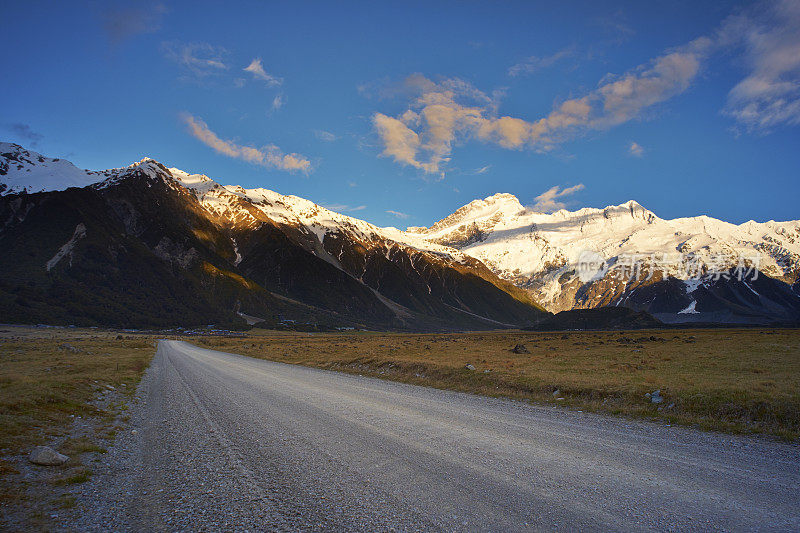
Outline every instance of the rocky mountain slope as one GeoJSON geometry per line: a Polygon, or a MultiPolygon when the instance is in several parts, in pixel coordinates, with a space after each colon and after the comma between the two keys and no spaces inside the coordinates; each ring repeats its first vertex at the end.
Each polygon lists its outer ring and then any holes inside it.
{"type": "Polygon", "coordinates": [[[478,260],[449,247],[390,228],[381,228],[332,212],[303,199],[266,190],[221,185],[204,176],[189,174],[148,159],[128,167],[98,172],[80,171],[67,162],[50,159],[13,144],[0,144],[0,270],[0,322],[32,322],[113,325],[138,327],[213,324],[232,326],[261,320],[270,325],[311,325],[423,329],[480,328],[530,325],[547,315],[525,291],[496,276],[478,260]],[[64,169],[64,182],[57,179],[64,169]]]}
{"type": "MultiPolygon", "coordinates": [[[[201,321],[220,322],[242,316],[275,324],[295,321],[380,327],[442,328],[529,325],[544,318],[539,302],[550,312],[620,306],[648,312],[665,322],[769,323],[800,321],[800,221],[731,224],[705,216],[665,220],[633,201],[605,208],[539,213],[525,207],[512,194],[499,194],[471,202],[429,228],[386,229],[326,209],[307,200],[266,190],[223,185],[201,174],[190,174],[147,159],[129,167],[98,172],[79,170],[67,161],[50,159],[12,144],[0,143],[0,245],[12,250],[1,259],[0,291],[5,291],[7,302],[35,298],[48,310],[49,292],[70,280],[79,284],[82,268],[94,272],[93,282],[112,279],[155,292],[153,276],[161,276],[176,292],[154,323],[165,324],[176,308],[216,309],[201,321]],[[176,296],[182,290],[204,300],[193,305],[176,296]]],[[[55,311],[32,312],[30,307],[9,304],[13,314],[30,321],[55,311]]],[[[114,290],[98,298],[107,302],[114,290]]],[[[104,314],[96,308],[93,321],[104,314]]]]}
{"type": "Polygon", "coordinates": [[[797,321],[800,317],[800,221],[732,224],[704,216],[665,220],[633,201],[601,209],[585,208],[573,212],[561,210],[551,214],[538,213],[524,207],[512,194],[497,194],[481,200],[475,200],[428,228],[409,228],[409,232],[430,242],[453,247],[483,262],[502,278],[530,291],[549,311],[556,312],[572,309],[621,306],[648,311],[663,321],[743,322],[797,321]]]}

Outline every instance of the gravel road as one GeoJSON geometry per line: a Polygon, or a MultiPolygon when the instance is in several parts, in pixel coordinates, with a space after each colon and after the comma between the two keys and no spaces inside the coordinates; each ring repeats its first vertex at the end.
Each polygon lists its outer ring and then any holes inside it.
{"type": "Polygon", "coordinates": [[[122,434],[78,504],[79,515],[68,529],[148,531],[259,530],[491,530],[800,530],[800,447],[765,440],[722,435],[439,390],[260,360],[198,348],[183,342],[163,341],[138,390],[139,401],[132,407],[132,429],[122,434]]]}

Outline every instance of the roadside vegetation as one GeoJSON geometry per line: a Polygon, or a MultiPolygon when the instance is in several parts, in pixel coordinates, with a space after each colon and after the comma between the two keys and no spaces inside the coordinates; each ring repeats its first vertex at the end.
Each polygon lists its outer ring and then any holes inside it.
{"type": "Polygon", "coordinates": [[[116,333],[88,330],[0,327],[0,506],[3,516],[0,527],[14,528],[12,520],[24,519],[26,525],[47,530],[52,512],[69,508],[75,501],[68,488],[89,480],[92,472],[90,463],[106,451],[118,429],[117,419],[134,393],[138,382],[155,352],[153,338],[125,336],[116,333]],[[65,465],[53,467],[34,466],[27,462],[27,454],[36,445],[48,445],[71,458],[65,465]]]}
{"type": "MultiPolygon", "coordinates": [[[[362,332],[306,333],[253,330],[241,337],[183,337],[197,345],[248,356],[466,392],[654,420],[734,433],[761,433],[792,441],[800,439],[800,330],[776,329],[646,330],[614,332],[538,332],[508,331],[438,334],[407,334],[362,332]]],[[[13,529],[21,523],[38,530],[51,528],[55,516],[74,507],[81,484],[90,479],[99,459],[125,424],[125,410],[154,353],[157,336],[129,335],[97,330],[0,327],[0,529],[13,529]],[[48,445],[71,458],[58,467],[38,467],[27,462],[27,455],[35,445],[48,445]]]]}
{"type": "Polygon", "coordinates": [[[789,440],[800,439],[800,331],[784,329],[666,330],[610,332],[487,332],[448,334],[385,334],[381,333],[295,334],[254,330],[245,338],[206,338],[189,340],[201,346],[265,359],[360,374],[421,385],[571,407],[584,410],[658,420],[670,424],[681,424],[734,433],[763,433],[789,440]]]}

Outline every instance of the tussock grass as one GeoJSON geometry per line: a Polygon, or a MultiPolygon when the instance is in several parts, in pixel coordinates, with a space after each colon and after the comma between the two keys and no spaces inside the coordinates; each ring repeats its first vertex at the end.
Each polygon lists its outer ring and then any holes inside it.
{"type": "Polygon", "coordinates": [[[71,509],[75,507],[77,503],[74,496],[69,494],[65,494],[60,497],[56,502],[58,508],[63,509],[71,509]]]}
{"type": "MultiPolygon", "coordinates": [[[[94,400],[111,390],[132,395],[141,376],[155,352],[153,339],[142,337],[118,337],[117,333],[71,329],[57,330],[32,328],[0,327],[0,503],[10,515],[26,514],[26,524],[33,528],[48,529],[47,513],[41,510],[48,507],[71,508],[76,500],[69,493],[47,504],[48,490],[39,484],[49,481],[51,486],[67,488],[89,480],[92,472],[81,465],[81,455],[89,453],[105,453],[105,448],[96,443],[95,439],[112,439],[115,433],[114,420],[124,402],[100,404],[94,400]],[[22,459],[34,445],[53,445],[72,459],[63,467],[31,467],[22,459]],[[90,434],[76,438],[69,437],[71,422],[80,416],[90,434]],[[34,473],[32,477],[19,471],[30,467],[34,473]],[[40,494],[31,500],[30,493],[40,494]]],[[[5,522],[0,515],[0,530],[5,522]]]]}
{"type": "Polygon", "coordinates": [[[483,332],[456,334],[382,334],[378,333],[294,334],[254,331],[245,338],[208,338],[192,340],[202,346],[266,359],[367,375],[388,379],[479,394],[571,406],[579,409],[653,419],[735,433],[764,433],[791,440],[800,438],[800,330],[721,329],[717,330],[669,330],[610,332],[483,332]],[[653,405],[644,395],[659,388],[665,401],[653,405]],[[517,354],[510,351],[517,344],[524,344],[530,353],[517,354]],[[474,371],[464,368],[468,363],[475,367],[474,371]]]}
{"type": "Polygon", "coordinates": [[[94,443],[94,442],[86,436],[78,438],[68,438],[59,448],[60,453],[64,454],[71,457],[86,453],[96,453],[105,454],[107,449],[94,443]]]}
{"type": "Polygon", "coordinates": [[[88,481],[91,477],[92,471],[86,468],[81,467],[69,473],[66,476],[53,479],[53,484],[57,486],[61,486],[79,484],[88,481]]]}
{"type": "Polygon", "coordinates": [[[142,338],[117,340],[112,334],[96,335],[85,332],[32,333],[24,336],[25,330],[11,329],[0,333],[0,448],[3,454],[17,453],[63,434],[72,417],[104,417],[113,421],[112,413],[94,407],[92,399],[109,386],[120,392],[133,393],[137,383],[155,351],[152,339],[142,338]]]}

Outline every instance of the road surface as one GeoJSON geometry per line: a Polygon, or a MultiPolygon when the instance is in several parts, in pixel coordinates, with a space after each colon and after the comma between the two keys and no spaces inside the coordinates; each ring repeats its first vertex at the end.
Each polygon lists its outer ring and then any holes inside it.
{"type": "Polygon", "coordinates": [[[86,509],[75,529],[149,531],[170,530],[394,530],[501,531],[536,530],[800,530],[800,448],[759,439],[721,435],[427,388],[220,353],[176,341],[162,341],[138,392],[140,400],[132,409],[132,427],[109,454],[110,474],[98,475],[82,504],[86,509]]]}

